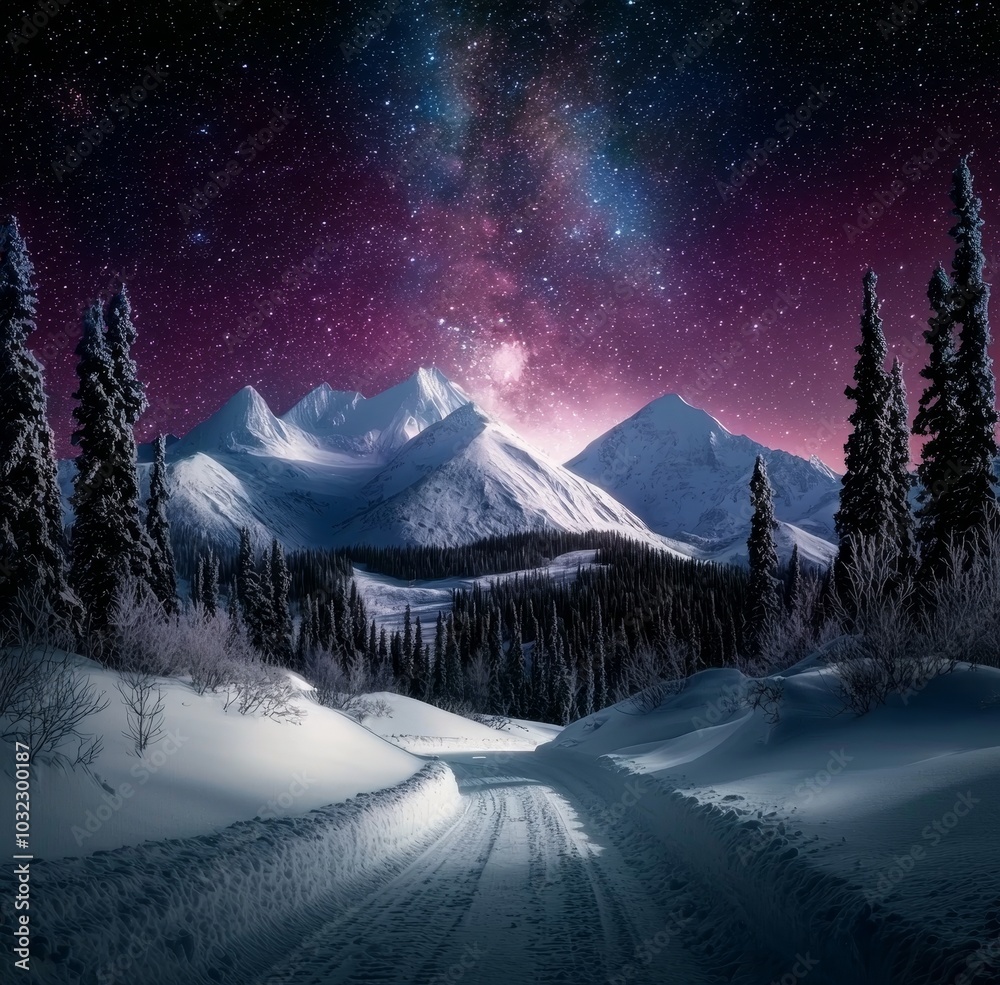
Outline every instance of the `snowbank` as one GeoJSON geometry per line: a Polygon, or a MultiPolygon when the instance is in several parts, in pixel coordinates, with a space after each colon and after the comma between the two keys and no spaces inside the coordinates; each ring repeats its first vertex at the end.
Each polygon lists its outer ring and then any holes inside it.
{"type": "Polygon", "coordinates": [[[541,743],[551,740],[560,728],[536,723],[512,721],[502,729],[493,728],[418,700],[390,692],[379,692],[368,696],[373,700],[384,701],[391,710],[389,715],[368,720],[365,726],[390,742],[413,753],[427,755],[450,751],[531,750],[541,743]]]}
{"type": "MultiPolygon", "coordinates": [[[[224,694],[197,694],[181,678],[160,679],[164,705],[163,736],[139,755],[124,734],[127,718],[116,674],[84,658],[76,658],[80,668],[109,702],[106,709],[83,722],[83,731],[104,735],[104,749],[93,769],[97,782],[82,771],[71,773],[39,764],[32,779],[31,849],[36,858],[76,856],[154,840],[209,834],[240,820],[295,815],[402,782],[422,768],[422,761],[383,740],[347,716],[314,703],[303,680],[289,675],[301,693],[292,702],[302,713],[297,723],[240,715],[234,707],[224,711],[224,694]]],[[[0,797],[13,804],[13,776],[0,766],[0,797]]],[[[12,752],[4,763],[14,762],[12,752]]]]}
{"type": "Polygon", "coordinates": [[[733,670],[703,671],[647,714],[626,702],[573,724],[541,752],[566,765],[595,757],[607,766],[605,802],[613,805],[608,823],[634,825],[654,839],[679,848],[706,893],[725,895],[732,920],[751,929],[764,948],[789,955],[788,973],[795,977],[792,955],[810,955],[812,982],[935,983],[1000,981],[1000,846],[994,829],[1000,810],[1000,670],[963,668],[860,718],[839,711],[828,669],[807,661],[769,682],[783,688],[777,723],[766,709],[750,710],[740,698],[748,682],[733,670]]]}
{"type": "MultiPolygon", "coordinates": [[[[250,972],[277,960],[314,927],[331,919],[392,866],[404,863],[433,838],[457,811],[460,798],[454,775],[443,763],[431,763],[401,785],[296,817],[240,822],[215,835],[124,848],[83,858],[32,862],[32,898],[44,904],[32,909],[32,981],[47,985],[110,985],[113,981],[138,985],[167,985],[249,981],[250,972]]],[[[12,912],[0,914],[0,927],[6,939],[12,939],[12,912]]]]}

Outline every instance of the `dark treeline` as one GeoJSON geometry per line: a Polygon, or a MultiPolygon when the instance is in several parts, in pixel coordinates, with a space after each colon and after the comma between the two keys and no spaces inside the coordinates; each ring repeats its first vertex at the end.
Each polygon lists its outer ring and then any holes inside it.
{"type": "Polygon", "coordinates": [[[369,571],[408,581],[477,576],[502,573],[539,567],[551,558],[577,550],[595,549],[608,545],[615,535],[605,532],[574,533],[551,530],[541,530],[488,537],[463,546],[445,547],[408,546],[402,547],[381,547],[358,545],[330,550],[331,556],[362,565],[369,571]]]}
{"type": "MultiPolygon", "coordinates": [[[[596,546],[595,564],[579,566],[573,581],[556,581],[542,571],[497,579],[491,586],[453,591],[451,611],[439,614],[431,626],[406,610],[401,631],[388,632],[368,616],[351,576],[345,552],[301,552],[290,557],[291,597],[301,618],[294,645],[296,666],[305,671],[317,650],[340,665],[345,673],[361,662],[372,679],[390,681],[401,692],[448,708],[566,723],[666,678],[687,675],[705,667],[735,664],[744,642],[748,573],[742,568],[688,560],[614,534],[569,535],[554,533],[494,537],[472,546],[467,554],[452,548],[420,548],[419,555],[425,571],[462,570],[472,575],[481,573],[474,567],[455,569],[458,561],[471,566],[475,558],[494,574],[506,562],[508,572],[549,558],[536,552],[581,549],[581,545],[596,546]]],[[[361,555],[394,571],[404,550],[381,550],[361,555]]]]}

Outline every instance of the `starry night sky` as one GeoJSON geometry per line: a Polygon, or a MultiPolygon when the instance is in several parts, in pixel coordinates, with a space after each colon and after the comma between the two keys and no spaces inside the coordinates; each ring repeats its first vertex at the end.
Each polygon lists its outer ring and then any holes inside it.
{"type": "MultiPolygon", "coordinates": [[[[971,151],[989,261],[1000,248],[1000,136],[995,125],[1000,34],[995,6],[984,0],[914,0],[905,21],[886,39],[877,22],[892,17],[892,0],[792,3],[545,0],[508,4],[485,0],[379,0],[369,5],[187,2],[132,3],[70,0],[27,43],[2,45],[4,96],[0,116],[0,211],[17,215],[37,269],[41,311],[33,346],[47,367],[53,428],[68,454],[75,343],[82,307],[126,277],[141,335],[136,355],[151,400],[139,436],[186,431],[246,383],[256,386],[278,413],[319,382],[370,394],[435,363],[491,411],[561,460],[656,396],[674,390],[734,430],[840,468],[864,269],[877,270],[887,337],[905,363],[912,406],[918,397],[927,283],[933,264],[952,257],[948,191],[957,157],[971,151]],[[65,153],[146,75],[148,65],[164,76],[74,169],[65,153]],[[728,9],[731,22],[686,64],[679,58],[688,37],[728,9]],[[218,196],[193,213],[194,193],[234,159],[240,168],[218,196]],[[277,109],[289,119],[251,161],[237,149],[271,121],[277,109]],[[767,160],[724,199],[719,187],[757,148],[767,160]],[[860,236],[844,230],[878,194],[889,204],[860,236]],[[937,161],[915,170],[907,161],[932,146],[942,129],[952,140],[937,161]],[[802,127],[775,126],[812,96],[802,127]],[[293,275],[323,245],[313,272],[293,275]],[[246,327],[261,301],[268,316],[246,327]]],[[[6,35],[39,8],[29,0],[0,23],[6,35]]]]}

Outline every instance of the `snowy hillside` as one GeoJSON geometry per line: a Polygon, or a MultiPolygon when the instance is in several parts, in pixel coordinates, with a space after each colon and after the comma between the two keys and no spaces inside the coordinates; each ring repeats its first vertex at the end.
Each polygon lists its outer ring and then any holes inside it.
{"type": "Polygon", "coordinates": [[[694,676],[650,712],[626,702],[573,723],[538,753],[556,757],[566,774],[589,775],[595,756],[616,767],[631,795],[614,813],[640,825],[649,838],[680,845],[708,885],[727,886],[734,920],[745,924],[762,945],[813,956],[823,981],[952,982],[959,970],[969,974],[963,981],[992,981],[976,958],[977,948],[992,948],[991,969],[1000,974],[1000,949],[989,944],[1000,929],[1000,847],[993,833],[1000,800],[1000,670],[960,668],[860,718],[841,712],[831,668],[815,656],[768,680],[783,691],[778,704],[752,711],[743,699],[749,682],[736,670],[709,670],[694,676]],[[843,945],[861,935],[866,943],[855,952],[843,945]]]}
{"type": "MultiPolygon", "coordinates": [[[[419,771],[423,762],[383,740],[345,714],[320,706],[309,696],[310,686],[293,677],[303,692],[293,703],[302,712],[296,722],[241,715],[234,707],[224,710],[225,692],[198,694],[181,678],[165,678],[159,681],[164,703],[163,736],[139,756],[123,732],[127,727],[127,714],[115,673],[85,658],[74,658],[80,669],[109,700],[106,709],[87,719],[86,732],[104,736],[104,747],[90,777],[82,771],[68,772],[40,763],[36,768],[32,790],[47,810],[37,812],[32,825],[33,850],[37,858],[76,856],[154,840],[204,835],[255,817],[296,815],[370,791],[397,785],[419,771]]],[[[13,800],[13,778],[0,771],[0,788],[13,800]]]]}
{"type": "Polygon", "coordinates": [[[664,395],[593,441],[566,467],[614,496],[656,532],[700,548],[707,556],[730,559],[744,556],[751,513],[748,486],[756,455],[764,455],[774,493],[775,514],[785,524],[778,536],[783,555],[797,542],[804,558],[825,562],[833,552],[834,531],[833,516],[838,508],[840,477],[816,458],[807,461],[787,452],[771,450],[745,436],[733,435],[715,419],[673,394],[664,395]]]}
{"type": "Polygon", "coordinates": [[[510,429],[493,420],[473,404],[466,404],[407,443],[386,467],[365,484],[361,492],[370,505],[364,512],[337,528],[335,538],[344,543],[455,545],[473,539],[520,530],[553,529],[570,531],[617,530],[639,540],[659,541],[651,536],[643,523],[614,499],[531,448],[510,429]]]}

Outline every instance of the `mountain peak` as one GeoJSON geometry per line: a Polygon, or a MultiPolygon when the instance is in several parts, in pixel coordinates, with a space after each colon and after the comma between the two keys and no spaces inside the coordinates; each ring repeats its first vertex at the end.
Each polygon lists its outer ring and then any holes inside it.
{"type": "Polygon", "coordinates": [[[183,455],[199,451],[205,452],[220,451],[230,452],[239,451],[266,452],[289,442],[290,436],[284,424],[275,417],[267,403],[253,386],[245,386],[236,393],[213,415],[190,431],[179,443],[178,452],[183,455]]]}
{"type": "Polygon", "coordinates": [[[720,431],[727,434],[731,433],[716,419],[702,409],[691,404],[678,394],[671,392],[653,400],[634,415],[630,420],[642,418],[651,423],[659,430],[681,432],[688,434],[703,433],[711,431],[720,431]]]}

